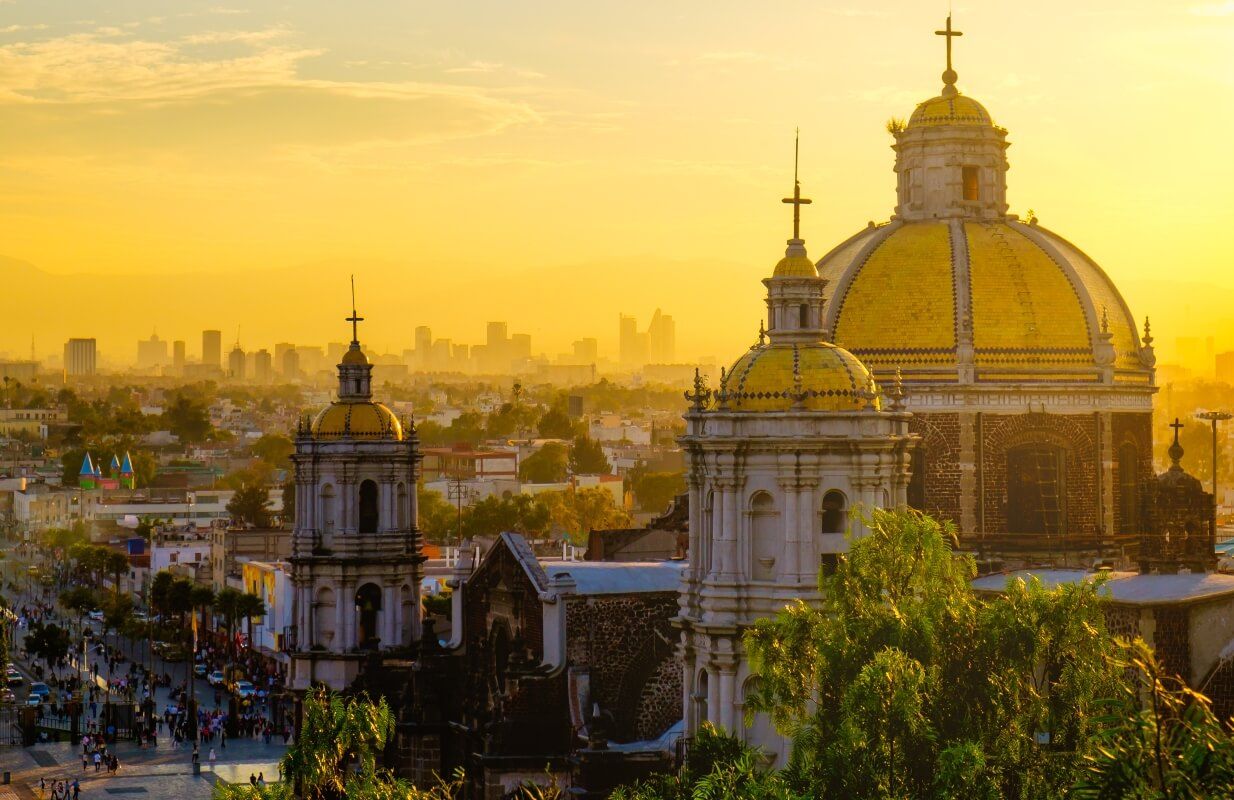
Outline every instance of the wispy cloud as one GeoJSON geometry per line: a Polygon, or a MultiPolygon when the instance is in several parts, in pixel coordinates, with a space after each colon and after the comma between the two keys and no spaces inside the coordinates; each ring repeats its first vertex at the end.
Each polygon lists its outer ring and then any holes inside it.
{"type": "Polygon", "coordinates": [[[1223,2],[1215,2],[1202,4],[1190,7],[1189,12],[1195,16],[1214,17],[1234,16],[1234,0],[1226,0],[1223,2]]]}
{"type": "Polygon", "coordinates": [[[502,63],[476,60],[464,65],[447,68],[443,71],[447,74],[482,74],[486,75],[499,74],[506,74],[521,78],[533,79],[544,78],[543,74],[535,71],[508,66],[502,63]]]}

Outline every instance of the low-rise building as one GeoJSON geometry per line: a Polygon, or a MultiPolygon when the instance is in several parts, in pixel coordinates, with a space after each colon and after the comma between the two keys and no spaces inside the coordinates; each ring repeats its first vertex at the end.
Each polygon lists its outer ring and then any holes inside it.
{"type": "Polygon", "coordinates": [[[250,646],[263,655],[273,657],[284,663],[290,662],[285,650],[294,621],[293,610],[293,595],[289,582],[288,565],[280,560],[276,562],[254,560],[241,563],[243,590],[261,598],[265,604],[266,615],[252,619],[250,631],[250,646]]]}
{"type": "Polygon", "coordinates": [[[67,422],[67,412],[62,408],[41,408],[39,409],[0,409],[0,437],[13,437],[24,436],[32,438],[47,439],[49,427],[67,422]]]}
{"type": "Polygon", "coordinates": [[[425,481],[429,482],[441,479],[456,478],[467,480],[502,479],[517,479],[518,463],[517,453],[512,451],[489,449],[477,449],[465,444],[451,447],[423,448],[422,474],[425,481]]]}
{"type": "Polygon", "coordinates": [[[240,577],[242,573],[241,564],[245,561],[273,562],[289,558],[291,554],[291,531],[284,529],[259,529],[217,528],[210,532],[210,555],[213,587],[217,592],[226,586],[229,577],[240,577]]]}

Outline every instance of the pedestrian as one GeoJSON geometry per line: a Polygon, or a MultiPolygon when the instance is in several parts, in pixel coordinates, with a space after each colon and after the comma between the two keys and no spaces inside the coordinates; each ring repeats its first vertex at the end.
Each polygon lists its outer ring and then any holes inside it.
{"type": "Polygon", "coordinates": [[[259,772],[257,782],[258,787],[265,787],[266,784],[264,778],[264,772],[259,772]]]}
{"type": "Polygon", "coordinates": [[[79,800],[80,796],[80,785],[78,781],[74,779],[73,786],[73,800],[79,800]]]}
{"type": "Polygon", "coordinates": [[[208,759],[212,773],[214,770],[215,764],[217,760],[217,754],[212,746],[208,755],[208,759]]]}
{"type": "Polygon", "coordinates": [[[97,773],[101,767],[102,759],[101,753],[97,750],[93,754],[94,770],[97,773]]]}
{"type": "Polygon", "coordinates": [[[257,778],[255,773],[250,773],[250,777],[249,781],[251,786],[257,786],[257,778]]]}

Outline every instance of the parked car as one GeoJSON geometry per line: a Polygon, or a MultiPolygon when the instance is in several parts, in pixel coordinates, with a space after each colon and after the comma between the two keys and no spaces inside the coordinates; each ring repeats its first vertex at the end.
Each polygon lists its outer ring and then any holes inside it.
{"type": "Polygon", "coordinates": [[[248,699],[254,697],[256,690],[253,684],[247,680],[235,681],[233,692],[239,699],[248,699]]]}
{"type": "Polygon", "coordinates": [[[50,689],[46,683],[40,682],[35,682],[30,685],[29,692],[30,696],[38,696],[44,702],[48,701],[50,697],[50,689]]]}
{"type": "Polygon", "coordinates": [[[206,676],[207,681],[211,686],[218,687],[224,684],[226,680],[224,672],[221,670],[214,670],[206,676]]]}
{"type": "Polygon", "coordinates": [[[7,686],[20,686],[24,681],[22,675],[11,665],[9,665],[6,670],[6,681],[7,686]]]}
{"type": "Polygon", "coordinates": [[[194,665],[193,671],[195,675],[200,678],[206,676],[208,672],[208,667],[204,662],[199,662],[194,665]]]}
{"type": "Polygon", "coordinates": [[[35,707],[42,705],[43,701],[40,695],[30,694],[24,702],[26,706],[35,707]]]}
{"type": "Polygon", "coordinates": [[[104,620],[104,612],[100,609],[96,609],[88,612],[87,617],[93,621],[100,622],[104,620]]]}

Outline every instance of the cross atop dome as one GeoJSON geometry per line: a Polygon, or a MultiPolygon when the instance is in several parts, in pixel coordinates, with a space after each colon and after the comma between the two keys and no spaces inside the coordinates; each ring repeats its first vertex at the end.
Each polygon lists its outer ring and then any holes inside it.
{"type": "Polygon", "coordinates": [[[358,322],[364,321],[364,318],[358,317],[356,309],[354,279],[354,275],[351,275],[351,282],[352,315],[344,320],[352,323],[353,331],[353,336],[351,344],[358,347],[358,322]]]}
{"type": "Polygon", "coordinates": [[[946,29],[935,31],[935,35],[946,37],[946,68],[942,76],[944,84],[943,96],[951,96],[958,92],[955,86],[958,76],[952,66],[952,38],[962,36],[963,32],[953,30],[950,12],[946,20],[946,29]]]}
{"type": "Polygon", "coordinates": [[[801,197],[800,183],[798,177],[799,153],[799,128],[795,137],[794,170],[794,193],[792,197],[782,199],[782,203],[793,205],[793,240],[800,240],[800,209],[801,205],[812,204],[811,199],[801,197]]]}

